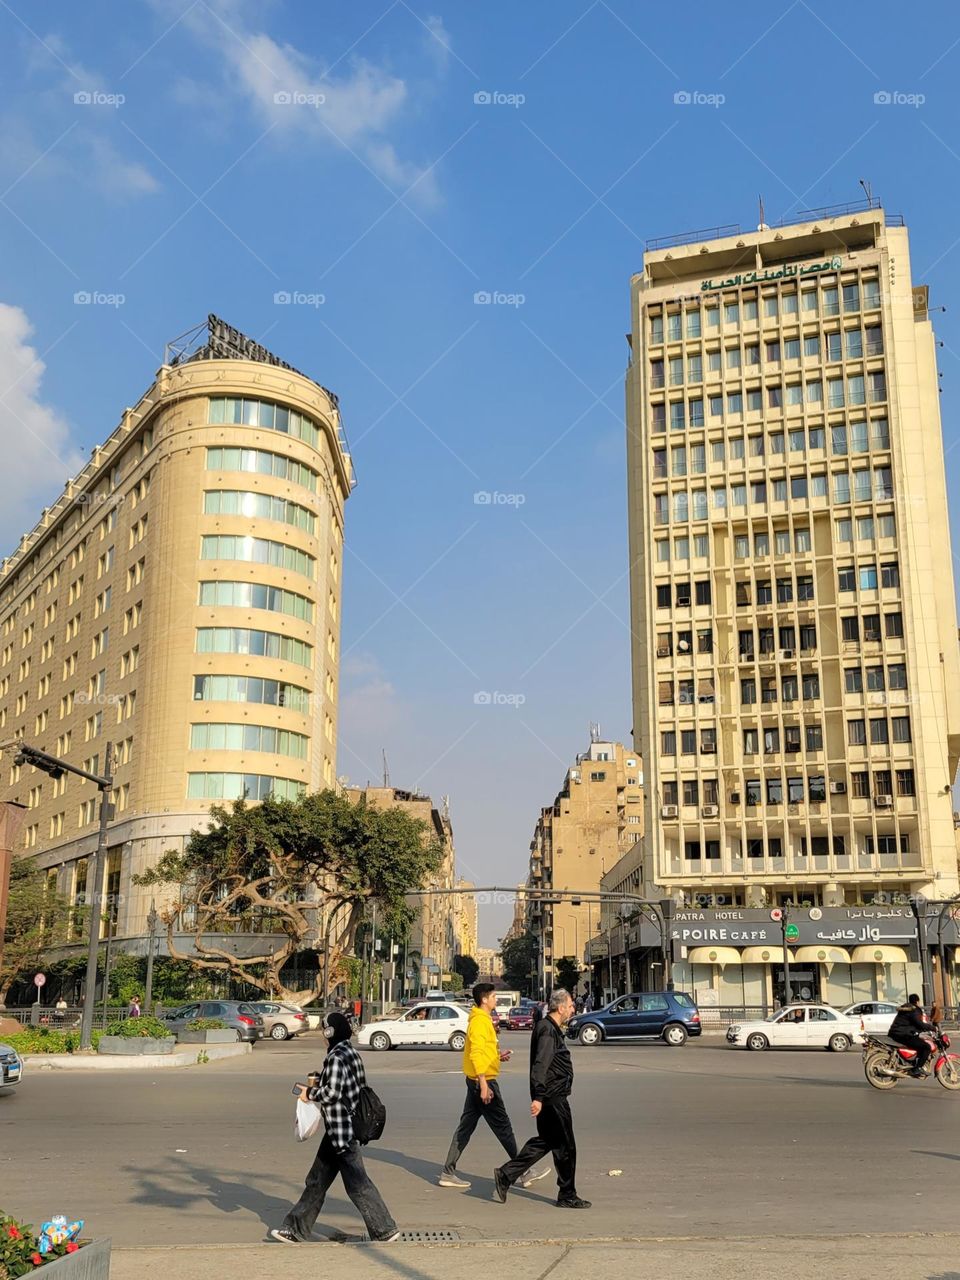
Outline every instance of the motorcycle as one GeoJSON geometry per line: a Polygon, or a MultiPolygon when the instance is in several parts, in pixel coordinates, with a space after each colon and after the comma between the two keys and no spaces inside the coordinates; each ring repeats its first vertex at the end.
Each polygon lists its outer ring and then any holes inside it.
{"type": "MultiPolygon", "coordinates": [[[[863,1052],[864,1073],[869,1084],[876,1089],[887,1090],[895,1087],[900,1079],[910,1076],[913,1070],[917,1054],[915,1050],[888,1039],[865,1034],[863,1052]]],[[[933,1074],[941,1086],[949,1090],[960,1090],[960,1055],[948,1052],[951,1042],[949,1036],[935,1023],[923,1036],[934,1046],[925,1074],[933,1074]]]]}

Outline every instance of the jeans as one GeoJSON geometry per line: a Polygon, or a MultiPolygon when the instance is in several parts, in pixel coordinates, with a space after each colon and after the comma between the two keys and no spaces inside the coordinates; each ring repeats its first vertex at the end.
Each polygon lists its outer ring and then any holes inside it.
{"type": "Polygon", "coordinates": [[[372,1240],[391,1235],[397,1228],[377,1189],[366,1172],[359,1143],[354,1139],[345,1151],[337,1152],[325,1134],[307,1177],[301,1198],[286,1215],[282,1227],[302,1240],[309,1239],[329,1188],[339,1173],[348,1196],[361,1215],[372,1240]]]}
{"type": "Polygon", "coordinates": [[[536,1118],[537,1136],[528,1140],[517,1156],[501,1167],[500,1171],[511,1185],[520,1179],[524,1173],[548,1152],[552,1152],[558,1179],[558,1200],[577,1199],[575,1182],[576,1162],[576,1148],[570,1106],[567,1097],[543,1102],[541,1112],[536,1118]]]}
{"type": "Polygon", "coordinates": [[[485,1104],[481,1101],[479,1083],[467,1077],[466,1084],[466,1098],[458,1127],[451,1141],[444,1167],[444,1173],[454,1173],[457,1163],[482,1117],[512,1160],[517,1157],[517,1142],[496,1080],[488,1081],[488,1086],[493,1094],[492,1100],[485,1104]]]}

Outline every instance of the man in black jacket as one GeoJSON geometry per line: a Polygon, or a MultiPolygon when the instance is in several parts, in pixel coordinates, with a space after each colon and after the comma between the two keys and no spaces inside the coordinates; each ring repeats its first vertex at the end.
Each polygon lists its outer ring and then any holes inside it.
{"type": "Polygon", "coordinates": [[[574,1013],[574,1004],[569,992],[559,987],[550,994],[547,1016],[536,1025],[532,1036],[530,1073],[531,1113],[537,1124],[537,1137],[530,1138],[515,1158],[494,1171],[494,1199],[505,1202],[508,1189],[531,1167],[548,1152],[552,1152],[558,1179],[558,1207],[585,1209],[592,1205],[577,1195],[575,1182],[576,1150],[569,1099],[573,1083],[573,1064],[562,1028],[574,1013]]]}
{"type": "Polygon", "coordinates": [[[932,1046],[921,1034],[929,1029],[929,1024],[923,1011],[919,994],[910,994],[906,1004],[899,1007],[888,1033],[889,1037],[904,1046],[916,1050],[917,1056],[911,1074],[922,1079],[925,1075],[924,1068],[932,1052],[932,1046]]]}

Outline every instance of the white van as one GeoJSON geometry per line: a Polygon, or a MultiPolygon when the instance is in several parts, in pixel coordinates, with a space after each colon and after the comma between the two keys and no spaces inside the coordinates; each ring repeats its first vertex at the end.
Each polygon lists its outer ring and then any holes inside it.
{"type": "Polygon", "coordinates": [[[496,1008],[499,1014],[508,1013],[512,1009],[519,1006],[521,998],[519,991],[498,991],[496,994],[496,1008]]]}

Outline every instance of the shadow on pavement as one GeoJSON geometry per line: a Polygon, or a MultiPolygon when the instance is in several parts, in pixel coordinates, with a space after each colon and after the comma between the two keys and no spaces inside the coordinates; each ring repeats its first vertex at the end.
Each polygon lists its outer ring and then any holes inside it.
{"type": "MultiPolygon", "coordinates": [[[[364,1162],[372,1165],[379,1163],[393,1165],[417,1176],[434,1186],[444,1200],[455,1201],[458,1196],[492,1202],[493,1180],[493,1162],[488,1170],[480,1174],[473,1174],[460,1169],[461,1175],[472,1182],[471,1188],[461,1190],[441,1188],[436,1183],[443,1165],[441,1161],[427,1161],[403,1152],[379,1146],[375,1149],[369,1146],[364,1152],[364,1162]]],[[[553,1205],[554,1195],[548,1197],[531,1190],[524,1190],[518,1186],[513,1188],[511,1194],[516,1194],[553,1205]]]]}
{"type": "MultiPolygon", "coordinates": [[[[960,1161],[960,1154],[949,1153],[916,1149],[912,1149],[911,1154],[918,1154],[950,1160],[956,1161],[960,1161]]],[[[951,1272],[951,1275],[956,1274],[951,1272]]]]}

